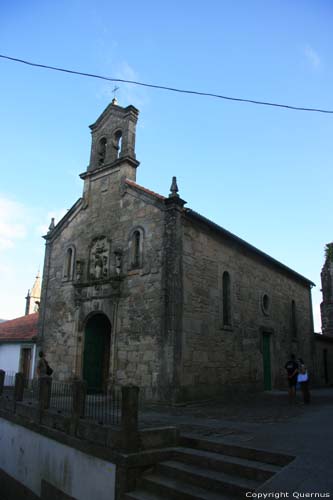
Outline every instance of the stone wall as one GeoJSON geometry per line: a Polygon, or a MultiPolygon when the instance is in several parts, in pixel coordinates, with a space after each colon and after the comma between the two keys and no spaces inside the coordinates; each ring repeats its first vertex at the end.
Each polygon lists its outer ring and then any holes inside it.
{"type": "Polygon", "coordinates": [[[333,386],[333,336],[318,334],[315,337],[315,377],[313,381],[316,384],[320,386],[333,386]]]}
{"type": "Polygon", "coordinates": [[[76,375],[81,376],[86,320],[96,313],[103,313],[109,318],[112,327],[111,338],[110,373],[118,384],[133,383],[147,389],[147,396],[151,398],[159,373],[158,345],[161,328],[162,295],[161,276],[163,221],[164,215],[159,200],[144,192],[127,185],[122,178],[122,167],[110,169],[105,175],[97,174],[84,181],[90,185],[85,188],[86,195],[58,225],[48,237],[45,261],[39,342],[45,351],[50,364],[55,368],[54,376],[62,381],[76,375]],[[130,236],[135,228],[139,228],[143,241],[140,265],[133,269],[130,262],[130,236]],[[92,253],[98,242],[106,248],[102,256],[108,260],[102,278],[96,279],[92,275],[92,253]],[[66,276],[66,253],[70,247],[75,261],[71,276],[66,276]]]}
{"type": "MultiPolygon", "coordinates": [[[[42,495],[42,481],[47,482],[65,495],[54,498],[63,498],[67,495],[71,497],[89,500],[96,498],[103,500],[111,500],[115,498],[115,490],[116,468],[115,464],[97,458],[70,447],[4,419],[0,418],[0,436],[1,448],[7,452],[0,454],[0,470],[15,480],[26,488],[28,492],[33,492],[39,499],[42,495]],[[93,476],[95,481],[90,481],[93,476]]],[[[0,475],[1,479],[5,481],[5,477],[0,475]]],[[[51,498],[43,496],[42,498],[51,498]]]]}
{"type": "Polygon", "coordinates": [[[182,381],[183,398],[208,397],[212,395],[224,395],[238,389],[263,389],[263,334],[268,333],[270,340],[272,388],[285,386],[285,377],[284,366],[291,351],[302,357],[312,371],[313,363],[313,333],[311,301],[309,284],[280,268],[232,238],[220,232],[209,229],[207,225],[198,223],[189,217],[184,217],[183,279],[184,291],[182,381]],[[222,279],[224,271],[230,274],[230,325],[223,325],[223,300],[222,279]],[[292,300],[295,304],[294,325],[292,319],[292,300]]]}

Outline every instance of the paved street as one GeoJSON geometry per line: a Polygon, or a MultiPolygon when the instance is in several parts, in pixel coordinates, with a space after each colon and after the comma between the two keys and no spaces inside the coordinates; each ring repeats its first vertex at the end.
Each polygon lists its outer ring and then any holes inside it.
{"type": "Polygon", "coordinates": [[[272,479],[260,492],[271,493],[269,497],[262,496],[261,498],[273,498],[273,493],[280,493],[274,498],[306,498],[302,493],[318,493],[311,498],[321,498],[326,493],[333,497],[332,451],[333,439],[333,388],[313,389],[311,405],[301,405],[300,396],[296,404],[289,404],[286,392],[274,391],[256,395],[248,395],[241,400],[235,399],[227,403],[210,401],[178,407],[171,407],[153,405],[146,407],[140,417],[140,425],[143,427],[147,425],[177,425],[183,433],[192,433],[205,438],[251,447],[277,451],[295,456],[295,460],[272,479]]]}

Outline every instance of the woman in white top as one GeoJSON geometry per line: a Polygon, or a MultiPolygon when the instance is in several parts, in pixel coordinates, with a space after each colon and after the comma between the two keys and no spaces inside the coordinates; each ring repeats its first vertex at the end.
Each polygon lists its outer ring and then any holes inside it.
{"type": "Polygon", "coordinates": [[[300,385],[303,397],[303,400],[305,404],[311,403],[310,402],[309,380],[309,378],[308,373],[306,367],[302,358],[299,358],[298,363],[299,361],[299,366],[297,378],[297,381],[300,385]]]}

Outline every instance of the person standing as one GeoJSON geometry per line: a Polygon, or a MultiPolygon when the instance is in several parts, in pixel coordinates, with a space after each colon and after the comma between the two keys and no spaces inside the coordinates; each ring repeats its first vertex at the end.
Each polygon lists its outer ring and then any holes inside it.
{"type": "Polygon", "coordinates": [[[37,369],[36,369],[39,381],[38,385],[39,389],[38,388],[39,393],[38,398],[44,409],[48,409],[50,407],[51,393],[52,380],[51,376],[53,372],[52,368],[49,365],[46,359],[43,351],[39,351],[39,360],[37,365],[37,369]]]}
{"type": "Polygon", "coordinates": [[[47,376],[47,368],[48,364],[47,362],[43,351],[40,351],[39,354],[39,360],[37,366],[37,372],[38,378],[44,377],[47,376]]]}
{"type": "Polygon", "coordinates": [[[51,367],[49,365],[46,359],[43,351],[39,351],[39,361],[37,365],[37,374],[39,378],[47,376],[49,377],[52,375],[53,371],[51,367]]]}
{"type": "Polygon", "coordinates": [[[296,360],[296,358],[294,354],[290,354],[290,359],[286,362],[285,367],[287,374],[288,383],[289,391],[288,390],[290,404],[291,403],[296,400],[296,389],[298,370],[298,364],[296,360]]]}
{"type": "Polygon", "coordinates": [[[300,385],[301,391],[302,391],[303,399],[304,404],[309,404],[310,402],[309,380],[307,369],[302,358],[299,358],[298,362],[299,364],[298,374],[297,377],[297,381],[300,385]]]}

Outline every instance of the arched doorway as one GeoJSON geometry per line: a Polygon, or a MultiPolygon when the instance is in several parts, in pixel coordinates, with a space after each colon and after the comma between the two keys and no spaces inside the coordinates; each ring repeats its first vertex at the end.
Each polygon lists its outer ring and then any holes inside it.
{"type": "Polygon", "coordinates": [[[83,378],[87,383],[89,393],[90,392],[99,392],[105,389],[109,371],[110,349],[111,324],[108,318],[103,314],[96,314],[87,321],[85,329],[85,337],[83,363],[83,378]]]}

